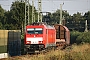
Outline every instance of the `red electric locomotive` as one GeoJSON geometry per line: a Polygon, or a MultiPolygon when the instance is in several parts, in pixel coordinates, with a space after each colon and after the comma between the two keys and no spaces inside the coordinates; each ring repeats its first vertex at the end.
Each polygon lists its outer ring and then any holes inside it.
{"type": "Polygon", "coordinates": [[[25,40],[25,51],[29,53],[30,53],[43,50],[44,49],[52,46],[56,46],[56,31],[54,27],[46,24],[40,23],[35,23],[31,25],[27,25],[26,27],[25,36],[24,42],[25,40]]]}

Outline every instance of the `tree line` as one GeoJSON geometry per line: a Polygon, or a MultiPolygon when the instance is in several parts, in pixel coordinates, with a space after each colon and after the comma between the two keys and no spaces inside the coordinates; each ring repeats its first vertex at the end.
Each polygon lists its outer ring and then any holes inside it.
{"type": "MultiPolygon", "coordinates": [[[[87,20],[87,27],[89,31],[90,29],[90,11],[89,11],[82,15],[82,13],[78,12],[74,14],[71,16],[67,11],[63,10],[62,13],[62,17],[63,15],[62,20],[62,24],[66,26],[71,30],[69,31],[76,30],[82,32],[85,30],[85,24],[86,22],[85,21],[87,20]]],[[[57,11],[53,13],[49,13],[45,16],[42,17],[44,17],[43,20],[44,21],[50,24],[59,24],[60,20],[60,10],[58,8],[57,11]]]]}
{"type": "MultiPolygon", "coordinates": [[[[5,29],[10,30],[14,29],[15,30],[24,28],[25,16],[25,3],[21,3],[17,1],[15,2],[13,2],[10,8],[10,11],[5,11],[2,7],[1,5],[0,8],[0,29],[5,29]]],[[[88,31],[90,28],[90,11],[89,11],[82,15],[82,13],[78,12],[72,15],[72,16],[66,11],[68,10],[64,10],[62,11],[63,19],[63,24],[69,28],[70,30],[74,30],[83,31],[85,30],[85,20],[89,21],[88,22],[87,25],[88,23],[88,31]]],[[[45,22],[52,25],[53,24],[59,24],[60,18],[60,11],[58,8],[54,13],[50,13],[50,12],[46,15],[43,16],[43,22],[45,22]]],[[[32,7],[33,6],[29,5],[30,6],[29,11],[30,11],[29,16],[30,14],[29,18],[30,16],[30,21],[29,21],[31,24],[32,16],[32,7]]],[[[37,21],[38,17],[38,13],[35,7],[34,6],[35,12],[35,21],[37,21]]]]}

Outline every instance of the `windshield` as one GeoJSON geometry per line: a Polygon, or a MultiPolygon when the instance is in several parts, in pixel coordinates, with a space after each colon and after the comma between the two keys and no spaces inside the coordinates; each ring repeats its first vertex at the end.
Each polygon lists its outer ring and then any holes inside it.
{"type": "Polygon", "coordinates": [[[43,33],[43,29],[41,28],[28,28],[27,31],[27,33],[32,34],[42,34],[43,33]]]}

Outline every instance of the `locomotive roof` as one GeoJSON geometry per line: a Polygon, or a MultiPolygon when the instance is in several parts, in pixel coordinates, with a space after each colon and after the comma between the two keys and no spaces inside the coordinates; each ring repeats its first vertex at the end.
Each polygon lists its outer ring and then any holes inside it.
{"type": "Polygon", "coordinates": [[[46,25],[47,29],[55,29],[54,26],[48,25],[46,25]]]}
{"type": "Polygon", "coordinates": [[[46,26],[47,29],[55,29],[54,26],[48,25],[47,23],[43,22],[35,22],[31,25],[42,25],[46,26]]]}

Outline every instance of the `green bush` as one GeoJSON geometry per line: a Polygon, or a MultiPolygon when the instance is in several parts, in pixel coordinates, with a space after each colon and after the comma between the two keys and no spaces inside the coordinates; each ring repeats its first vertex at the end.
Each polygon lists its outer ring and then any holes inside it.
{"type": "Polygon", "coordinates": [[[76,40],[79,35],[81,35],[81,32],[76,31],[72,31],[70,34],[70,44],[77,43],[76,40]]]}
{"type": "Polygon", "coordinates": [[[82,34],[77,37],[76,42],[78,43],[82,43],[82,42],[86,43],[90,43],[90,32],[83,32],[82,34]]]}
{"type": "Polygon", "coordinates": [[[79,44],[83,42],[86,43],[90,43],[90,31],[88,32],[84,32],[72,31],[70,35],[70,42],[71,44],[75,43],[79,44]]]}

